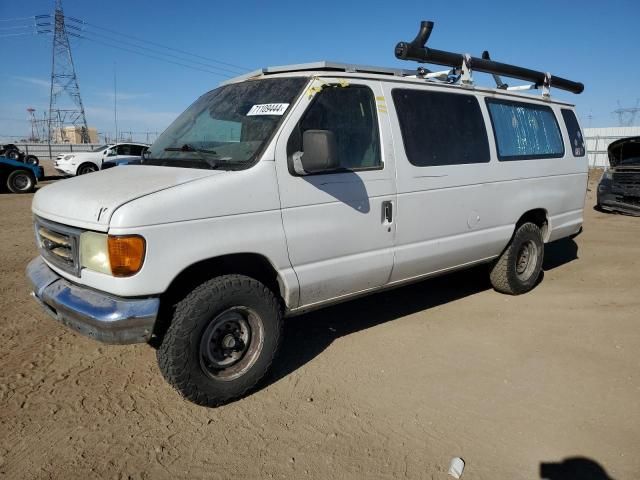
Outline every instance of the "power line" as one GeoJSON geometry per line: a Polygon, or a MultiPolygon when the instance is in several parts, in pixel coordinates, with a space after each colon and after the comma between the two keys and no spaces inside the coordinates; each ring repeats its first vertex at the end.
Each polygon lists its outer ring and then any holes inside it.
{"type": "Polygon", "coordinates": [[[229,78],[229,76],[221,73],[197,67],[183,63],[174,61],[148,54],[144,53],[121,46],[109,43],[93,38],[83,35],[67,32],[71,36],[77,38],[83,39],[117,49],[140,55],[145,57],[170,63],[192,69],[219,76],[226,78],[229,78]]]}
{"type": "Polygon", "coordinates": [[[201,59],[206,60],[239,70],[244,73],[250,70],[248,68],[225,62],[186,51],[172,47],[147,40],[141,39],[137,37],[125,34],[109,29],[87,22],[81,20],[73,19],[86,25],[118,35],[133,39],[139,42],[151,44],[153,45],[180,53],[196,57],[201,59]]]}
{"type": "Polygon", "coordinates": [[[28,28],[33,28],[34,26],[35,25],[31,25],[27,24],[29,25],[18,26],[2,27],[0,27],[0,31],[5,30],[12,30],[28,28]]]}
{"type": "Polygon", "coordinates": [[[24,20],[32,20],[36,18],[33,16],[30,17],[11,18],[5,19],[0,19],[0,22],[19,21],[24,20]]]}
{"type": "Polygon", "coordinates": [[[31,35],[35,35],[38,33],[36,32],[27,32],[23,33],[18,33],[4,34],[0,35],[0,38],[16,36],[31,35]]]}
{"type": "Polygon", "coordinates": [[[181,56],[175,55],[146,47],[122,40],[114,39],[108,35],[104,35],[100,33],[88,30],[81,30],[85,35],[89,34],[93,36],[99,36],[113,42],[148,51],[154,54],[171,57],[181,61],[201,65],[210,69],[229,73],[235,76],[240,74],[238,72],[206,63],[195,60],[188,59],[181,56]]]}

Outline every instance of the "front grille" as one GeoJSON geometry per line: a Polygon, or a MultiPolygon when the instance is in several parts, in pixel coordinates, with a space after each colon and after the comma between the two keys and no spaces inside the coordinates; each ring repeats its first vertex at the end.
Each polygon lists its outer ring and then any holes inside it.
{"type": "Polygon", "coordinates": [[[640,186],[640,172],[614,172],[612,177],[613,183],[623,185],[627,185],[640,186]]]}
{"type": "Polygon", "coordinates": [[[74,275],[79,276],[80,267],[79,262],[79,240],[81,231],[77,229],[38,218],[35,219],[35,231],[37,244],[42,257],[57,267],[74,275]]]}

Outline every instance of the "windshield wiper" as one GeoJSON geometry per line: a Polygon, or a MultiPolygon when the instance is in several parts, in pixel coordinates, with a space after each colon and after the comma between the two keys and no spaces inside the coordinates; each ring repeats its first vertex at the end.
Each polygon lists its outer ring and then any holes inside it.
{"type": "Polygon", "coordinates": [[[193,147],[193,145],[185,144],[180,147],[168,147],[163,150],[166,151],[189,152],[194,152],[199,154],[201,160],[205,163],[211,168],[214,169],[218,168],[218,163],[206,157],[205,154],[217,155],[217,152],[213,150],[202,149],[193,147]]]}
{"type": "Polygon", "coordinates": [[[204,153],[213,154],[217,154],[217,152],[213,150],[202,149],[193,147],[194,146],[187,144],[185,144],[180,147],[168,147],[163,150],[166,151],[170,151],[191,152],[204,153]]]}

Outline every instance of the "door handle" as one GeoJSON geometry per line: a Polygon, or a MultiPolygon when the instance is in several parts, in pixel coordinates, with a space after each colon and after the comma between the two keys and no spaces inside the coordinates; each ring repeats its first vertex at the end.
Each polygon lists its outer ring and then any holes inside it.
{"type": "Polygon", "coordinates": [[[393,219],[393,205],[391,201],[383,201],[382,203],[383,219],[383,223],[387,223],[388,224],[392,223],[393,219]]]}

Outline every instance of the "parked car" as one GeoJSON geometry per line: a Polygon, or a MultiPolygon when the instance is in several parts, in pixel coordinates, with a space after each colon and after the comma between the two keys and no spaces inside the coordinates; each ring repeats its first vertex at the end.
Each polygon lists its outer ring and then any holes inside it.
{"type": "Polygon", "coordinates": [[[121,143],[117,144],[110,144],[104,145],[90,152],[82,152],[63,154],[58,155],[54,163],[56,170],[61,174],[65,176],[70,176],[81,175],[94,172],[100,170],[105,160],[122,160],[139,158],[142,153],[148,148],[148,145],[139,143],[121,143]]]}
{"type": "Polygon", "coordinates": [[[129,165],[140,165],[142,162],[142,157],[137,158],[125,158],[113,160],[108,160],[103,162],[102,169],[103,170],[114,167],[118,166],[129,165]]]}
{"type": "Polygon", "coordinates": [[[609,168],[604,171],[597,189],[597,207],[602,210],[609,211],[615,211],[633,215],[640,216],[640,137],[628,137],[613,142],[608,146],[609,168]]]}
{"type": "Polygon", "coordinates": [[[37,181],[43,178],[44,173],[41,166],[26,163],[10,158],[4,156],[0,156],[0,187],[8,190],[13,193],[29,193],[34,191],[37,181]]]}
{"type": "MultiPolygon", "coordinates": [[[[215,406],[243,395],[267,373],[280,343],[283,318],[431,276],[486,263],[494,290],[513,295],[529,292],[540,279],[545,243],[580,233],[587,182],[587,162],[583,148],[574,148],[575,141],[582,138],[573,106],[546,96],[533,96],[501,88],[475,87],[467,74],[464,82],[437,81],[403,70],[322,62],[314,64],[269,68],[230,81],[197,99],[153,144],[138,166],[124,166],[48,186],[37,193],[32,205],[39,256],[26,268],[35,296],[58,321],[100,341],[114,343],[149,342],[156,347],[161,373],[183,396],[199,404],[215,406]]],[[[558,83],[581,92],[582,85],[558,78],[558,83]]]]}
{"type": "Polygon", "coordinates": [[[39,164],[39,160],[37,156],[31,154],[27,154],[21,150],[14,144],[7,144],[3,145],[0,145],[0,156],[2,156],[25,163],[31,164],[36,166],[39,164]]]}

